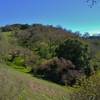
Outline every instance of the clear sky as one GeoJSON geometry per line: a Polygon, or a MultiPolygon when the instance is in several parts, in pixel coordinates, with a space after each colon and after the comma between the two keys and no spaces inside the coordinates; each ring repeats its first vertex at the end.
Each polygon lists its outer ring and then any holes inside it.
{"type": "Polygon", "coordinates": [[[0,26],[3,25],[17,23],[29,23],[29,24],[33,23],[50,24],[55,25],[59,25],[65,28],[70,29],[74,31],[87,32],[89,32],[93,34],[96,33],[100,33],[100,2],[95,6],[93,8],[89,8],[87,4],[84,2],[87,0],[0,0],[0,26]]]}

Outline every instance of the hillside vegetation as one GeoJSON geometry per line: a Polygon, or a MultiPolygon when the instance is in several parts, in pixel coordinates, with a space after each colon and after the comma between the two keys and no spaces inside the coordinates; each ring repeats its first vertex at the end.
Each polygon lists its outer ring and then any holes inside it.
{"type": "Polygon", "coordinates": [[[77,100],[77,98],[79,98],[78,100],[92,100],[89,98],[93,98],[95,100],[99,100],[100,92],[99,88],[100,86],[99,78],[100,68],[100,37],[99,35],[95,36],[90,36],[86,33],[87,34],[82,35],[78,32],[72,32],[71,30],[67,30],[60,27],[55,27],[51,25],[33,24],[34,25],[22,24],[14,24],[12,25],[8,25],[0,28],[0,100],[77,100]]]}

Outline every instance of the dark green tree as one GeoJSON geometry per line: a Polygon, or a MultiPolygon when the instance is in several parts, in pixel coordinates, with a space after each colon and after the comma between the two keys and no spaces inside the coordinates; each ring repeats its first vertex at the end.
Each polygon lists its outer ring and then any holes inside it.
{"type": "Polygon", "coordinates": [[[69,39],[67,40],[66,40],[56,48],[55,53],[56,51],[56,57],[57,55],[60,59],[62,57],[66,59],[67,60],[71,60],[76,67],[77,70],[81,70],[85,72],[85,74],[90,74],[91,70],[90,69],[90,59],[89,54],[88,45],[86,45],[80,41],[79,40],[69,39]]]}

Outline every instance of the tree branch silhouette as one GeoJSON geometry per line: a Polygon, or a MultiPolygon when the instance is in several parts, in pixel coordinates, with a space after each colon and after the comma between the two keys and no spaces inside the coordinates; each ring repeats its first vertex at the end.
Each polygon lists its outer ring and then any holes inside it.
{"type": "Polygon", "coordinates": [[[86,2],[91,9],[97,2],[97,0],[86,0],[86,2]]]}

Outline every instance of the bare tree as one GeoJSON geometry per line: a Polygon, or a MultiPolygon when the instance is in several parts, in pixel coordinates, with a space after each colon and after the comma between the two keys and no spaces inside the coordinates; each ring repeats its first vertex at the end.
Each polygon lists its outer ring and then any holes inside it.
{"type": "Polygon", "coordinates": [[[86,2],[89,6],[91,8],[96,4],[98,0],[86,0],[86,2]]]}

